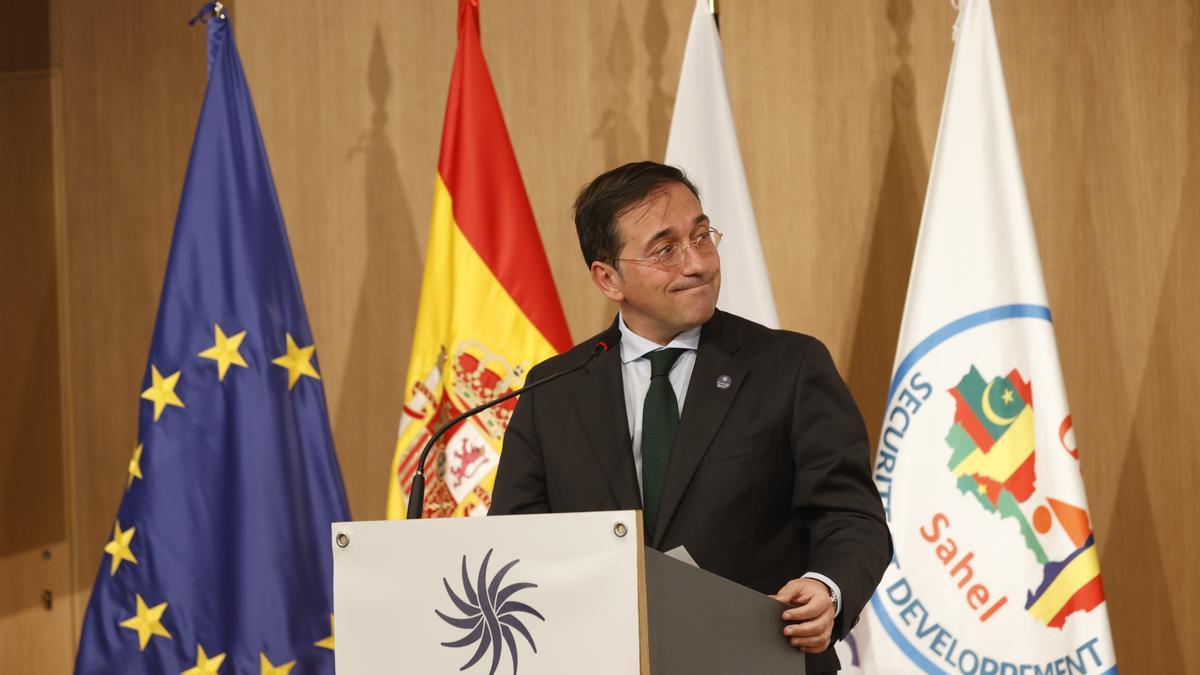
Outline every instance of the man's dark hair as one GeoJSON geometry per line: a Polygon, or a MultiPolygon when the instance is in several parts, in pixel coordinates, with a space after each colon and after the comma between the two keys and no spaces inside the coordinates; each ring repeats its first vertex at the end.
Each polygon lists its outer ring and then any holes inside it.
{"type": "Polygon", "coordinates": [[[650,161],[629,163],[601,174],[580,190],[573,207],[574,220],[583,256],[589,268],[594,261],[608,262],[616,258],[622,244],[616,222],[618,218],[653,192],[671,183],[678,183],[687,187],[699,201],[699,192],[679,168],[650,161]]]}

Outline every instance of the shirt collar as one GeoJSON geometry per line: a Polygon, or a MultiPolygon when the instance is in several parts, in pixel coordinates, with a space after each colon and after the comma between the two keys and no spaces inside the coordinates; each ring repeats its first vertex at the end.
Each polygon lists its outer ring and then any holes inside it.
{"type": "Polygon", "coordinates": [[[701,326],[685,331],[676,336],[668,345],[664,346],[635,333],[624,323],[623,315],[619,315],[619,328],[621,332],[621,358],[623,364],[627,364],[640,358],[649,352],[667,348],[681,348],[694,351],[698,349],[701,326]]]}

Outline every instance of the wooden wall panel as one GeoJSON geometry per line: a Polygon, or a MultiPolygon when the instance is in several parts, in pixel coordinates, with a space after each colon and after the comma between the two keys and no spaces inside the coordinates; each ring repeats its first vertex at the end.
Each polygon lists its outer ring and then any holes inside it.
{"type": "Polygon", "coordinates": [[[1118,653],[1132,672],[1195,672],[1199,647],[1182,637],[1200,631],[1188,599],[1199,598],[1191,572],[1200,560],[1197,538],[1184,535],[1184,520],[1200,516],[1200,504],[1183,485],[1197,480],[1196,463],[1185,439],[1200,432],[1200,424],[1180,413],[1172,392],[1196,376],[1197,359],[1177,331],[1198,325],[1177,300],[1196,297],[1197,283],[1179,281],[1185,241],[1197,252],[1197,212],[1184,201],[1197,190],[1190,166],[1196,146],[1192,95],[1200,85],[1194,41],[1197,24],[1196,4],[1168,3],[1150,13],[1133,3],[1071,3],[1052,13],[1036,6],[997,8],[997,22],[1031,204],[1036,225],[1093,520],[1099,537],[1108,604],[1118,653]]]}
{"type": "Polygon", "coordinates": [[[481,5],[484,46],[505,117],[573,337],[580,341],[609,326],[616,309],[593,288],[580,250],[569,210],[580,187],[600,172],[631,160],[663,159],[692,2],[657,0],[593,3],[522,1],[481,5]]]}
{"type": "Polygon", "coordinates": [[[74,414],[69,438],[73,560],[72,573],[78,629],[126,481],[128,461],[136,443],[139,396],[171,234],[205,79],[205,30],[187,27],[194,3],[142,3],[123,1],[105,4],[66,2],[59,4],[61,40],[57,48],[63,74],[63,170],[65,197],[64,246],[58,275],[65,288],[69,333],[63,360],[69,367],[65,404],[74,414]]]}
{"type": "Polygon", "coordinates": [[[909,1],[886,3],[774,3],[739,13],[732,6],[723,12],[723,33],[733,105],[763,241],[776,242],[765,249],[782,325],[815,335],[827,343],[870,421],[881,418],[925,188],[950,50],[948,38],[953,11],[930,2],[922,7],[935,10],[916,17],[909,1]],[[939,70],[944,74],[936,85],[917,77],[939,70]]]}
{"type": "Polygon", "coordinates": [[[4,355],[4,385],[0,387],[0,662],[41,663],[50,672],[63,672],[69,665],[71,620],[67,547],[68,527],[65,509],[60,393],[58,304],[55,271],[54,168],[52,132],[53,73],[46,69],[0,74],[0,159],[9,169],[0,181],[0,232],[5,240],[0,252],[0,354],[4,355]]]}
{"type": "Polygon", "coordinates": [[[60,541],[66,534],[63,499],[57,346],[58,342],[53,195],[53,160],[51,141],[51,74],[46,71],[17,75],[0,75],[0,90],[5,101],[0,129],[0,155],[25,169],[0,182],[0,202],[5,205],[2,226],[7,245],[0,247],[0,299],[5,327],[0,333],[0,353],[6,354],[6,386],[0,389],[0,446],[12,449],[0,468],[0,556],[60,541]]]}
{"type": "MultiPolygon", "coordinates": [[[[1200,480],[1191,440],[1200,435],[1200,420],[1183,407],[1200,373],[1196,339],[1199,282],[1190,268],[1200,248],[1197,169],[1200,141],[1200,22],[1196,0],[1167,0],[1151,9],[1134,2],[993,0],[1000,46],[1102,561],[1118,652],[1128,672],[1198,672],[1200,623],[1191,612],[1200,547],[1187,528],[1200,514],[1191,486],[1200,480]]],[[[355,517],[380,518],[416,309],[438,144],[455,39],[454,2],[287,3],[267,0],[234,3],[233,18],[271,160],[315,334],[337,444],[355,517]]],[[[877,434],[949,65],[954,12],[947,3],[911,0],[829,3],[765,0],[721,3],[728,78],[750,185],[782,323],[826,340],[877,434]]],[[[65,256],[60,263],[68,316],[66,409],[74,411],[69,447],[76,485],[71,494],[77,560],[71,580],[81,599],[86,597],[120,493],[135,432],[137,398],[177,200],[203,86],[203,30],[183,27],[193,7],[116,1],[108,4],[62,3],[61,14],[66,207],[65,256]]],[[[663,156],[691,0],[552,1],[484,0],[483,43],[573,336],[583,338],[604,326],[613,313],[585,277],[567,212],[576,188],[595,174],[622,161],[663,156]]]]}
{"type": "Polygon", "coordinates": [[[314,4],[304,11],[284,11],[279,3],[239,3],[234,10],[239,43],[261,123],[316,340],[333,430],[355,518],[382,518],[417,305],[444,105],[455,44],[455,11],[415,11],[412,4],[386,2],[364,3],[354,13],[337,4],[314,4]]]}
{"type": "Polygon", "coordinates": [[[50,0],[30,0],[23,2],[5,3],[5,20],[0,23],[0,71],[7,72],[24,71],[48,68],[51,64],[50,0]]]}
{"type": "MultiPolygon", "coordinates": [[[[442,120],[456,40],[454,7],[380,2],[350,14],[335,6],[314,6],[313,12],[283,12],[272,3],[241,3],[235,6],[240,47],[253,90],[319,349],[335,437],[356,518],[382,518],[418,298],[442,120]]],[[[590,287],[568,212],[574,194],[601,167],[662,153],[688,20],[691,6],[682,2],[554,3],[528,1],[484,6],[481,19],[483,44],[547,252],[574,336],[583,338],[611,320],[613,309],[590,287]]]]}
{"type": "MultiPolygon", "coordinates": [[[[1148,16],[1135,4],[996,2],[995,14],[1014,114],[1080,442],[1086,450],[1083,468],[1104,555],[1119,649],[1132,652],[1139,626],[1164,624],[1167,618],[1150,607],[1170,607],[1181,628],[1195,629],[1166,582],[1200,559],[1194,546],[1169,556],[1159,539],[1126,527],[1156,513],[1158,491],[1196,511],[1196,500],[1139,469],[1146,435],[1159,428],[1139,411],[1137,388],[1150,374],[1151,339],[1164,339],[1157,323],[1195,325],[1187,315],[1164,319],[1157,299],[1174,231],[1195,229],[1194,217],[1179,207],[1187,150],[1186,95],[1194,71],[1185,53],[1194,7],[1177,1],[1148,16]],[[1148,588],[1128,581],[1135,557],[1161,576],[1148,588]],[[1136,538],[1134,548],[1110,543],[1113,539],[1136,538]]],[[[850,382],[875,435],[882,410],[924,196],[952,47],[953,9],[947,4],[893,0],[871,3],[779,2],[723,3],[722,32],[733,104],[762,237],[773,244],[766,252],[782,323],[825,339],[850,382]]],[[[579,339],[601,328],[612,314],[582,273],[567,210],[576,188],[597,172],[626,160],[661,157],[691,2],[646,0],[606,3],[494,2],[483,7],[484,45],[573,333],[579,339]]],[[[443,9],[439,27],[406,51],[417,64],[407,92],[431,94],[420,117],[388,122],[387,135],[419,150],[398,166],[408,216],[394,215],[400,235],[422,242],[429,203],[427,183],[440,122],[447,54],[452,50],[451,13],[443,9]]],[[[348,475],[357,514],[378,513],[382,494],[361,496],[353,482],[365,475],[371,490],[391,435],[357,404],[358,422],[341,415],[334,422],[344,463],[354,464],[363,453],[379,455],[348,475]]],[[[364,27],[377,20],[382,36],[430,24],[429,9],[406,7],[323,19],[322,35],[344,31],[363,50],[364,27]],[[336,30],[329,21],[355,26],[336,30]]],[[[1152,640],[1151,669],[1184,669],[1179,633],[1164,625],[1152,640]]],[[[291,70],[272,42],[253,66],[265,74],[291,70]]],[[[406,341],[415,310],[411,293],[392,310],[406,341]]],[[[294,103],[263,111],[264,126],[292,124],[294,103]]],[[[243,10],[273,17],[271,6],[256,5],[243,10]]],[[[385,363],[399,377],[403,353],[385,363]]],[[[289,218],[291,228],[307,228],[303,215],[289,218]]],[[[1183,476],[1197,477],[1182,459],[1183,476]]],[[[247,17],[243,25],[272,26],[247,17]]]]}

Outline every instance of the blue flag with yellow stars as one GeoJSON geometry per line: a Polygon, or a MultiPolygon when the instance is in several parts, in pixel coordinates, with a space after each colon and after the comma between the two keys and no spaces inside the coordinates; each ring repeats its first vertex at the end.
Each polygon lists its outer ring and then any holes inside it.
{"type": "Polygon", "coordinates": [[[329,427],[320,369],[262,139],[232,32],[219,6],[207,6],[209,79],[184,186],[140,400],[139,433],[126,484],[88,607],[75,668],[76,674],[148,673],[199,674],[330,673],[334,671],[330,523],[348,519],[348,508],[329,427]]]}

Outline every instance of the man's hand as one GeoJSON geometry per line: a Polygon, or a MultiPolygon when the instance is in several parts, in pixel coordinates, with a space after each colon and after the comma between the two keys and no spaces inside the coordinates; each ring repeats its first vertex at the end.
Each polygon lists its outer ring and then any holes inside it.
{"type": "Polygon", "coordinates": [[[834,601],[829,589],[820,581],[810,578],[800,578],[788,581],[772,598],[795,606],[783,612],[782,619],[789,624],[783,628],[783,634],[788,638],[791,645],[807,653],[816,654],[824,651],[829,647],[835,618],[834,601]]]}

